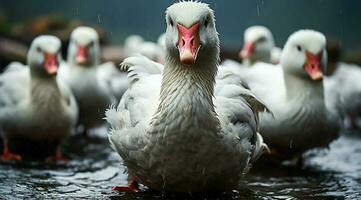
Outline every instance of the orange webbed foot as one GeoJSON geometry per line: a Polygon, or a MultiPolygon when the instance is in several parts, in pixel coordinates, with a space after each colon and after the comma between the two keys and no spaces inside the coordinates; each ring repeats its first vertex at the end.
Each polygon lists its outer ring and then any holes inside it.
{"type": "Polygon", "coordinates": [[[134,193],[139,191],[139,184],[134,180],[130,180],[128,186],[116,186],[112,188],[112,190],[122,192],[130,192],[134,193]]]}
{"type": "Polygon", "coordinates": [[[3,161],[18,161],[22,160],[22,159],[21,155],[12,153],[9,151],[3,151],[5,152],[1,155],[0,159],[3,161]]]}
{"type": "Polygon", "coordinates": [[[60,149],[60,146],[58,146],[56,150],[55,155],[51,156],[47,158],[46,157],[46,162],[65,162],[69,161],[69,159],[63,156],[60,149]]]}

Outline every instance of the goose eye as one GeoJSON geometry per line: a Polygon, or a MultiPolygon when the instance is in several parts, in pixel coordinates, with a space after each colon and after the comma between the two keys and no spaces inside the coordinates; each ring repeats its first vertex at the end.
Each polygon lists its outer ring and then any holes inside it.
{"type": "Polygon", "coordinates": [[[169,19],[169,22],[172,27],[174,24],[172,19],[169,19]]]}
{"type": "Polygon", "coordinates": [[[36,49],[38,53],[41,53],[42,51],[42,49],[38,46],[37,45],[36,49]]]}
{"type": "Polygon", "coordinates": [[[266,39],[265,37],[261,37],[261,38],[257,41],[261,43],[267,40],[266,39]]]}
{"type": "Polygon", "coordinates": [[[94,45],[94,41],[92,41],[89,43],[89,47],[92,47],[94,45]]]}
{"type": "Polygon", "coordinates": [[[297,45],[297,50],[301,52],[302,51],[302,47],[299,45],[297,45]]]}
{"type": "Polygon", "coordinates": [[[207,18],[204,22],[204,26],[207,27],[209,23],[208,19],[207,18]]]}

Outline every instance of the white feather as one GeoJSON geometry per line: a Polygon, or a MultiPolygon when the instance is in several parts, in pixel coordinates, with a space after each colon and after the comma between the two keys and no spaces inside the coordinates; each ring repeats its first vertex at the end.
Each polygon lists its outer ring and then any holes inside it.
{"type": "Polygon", "coordinates": [[[186,66],[179,61],[179,53],[169,50],[175,46],[171,42],[178,36],[173,33],[169,25],[166,35],[167,56],[165,67],[143,56],[136,56],[125,59],[121,67],[128,70],[129,87],[119,104],[117,109],[111,108],[106,112],[107,120],[112,128],[109,133],[109,139],[113,147],[122,158],[130,176],[137,181],[153,189],[188,192],[210,190],[228,190],[237,187],[243,173],[247,172],[252,162],[262,154],[265,147],[260,136],[257,135],[258,125],[258,112],[265,110],[265,106],[249,91],[244,87],[236,74],[227,71],[222,71],[215,81],[219,55],[219,42],[213,21],[213,13],[206,4],[195,2],[181,2],[173,5],[167,9],[167,21],[171,15],[173,20],[187,26],[206,17],[210,17],[209,43],[204,45],[198,54],[197,62],[190,66],[186,66]]]}

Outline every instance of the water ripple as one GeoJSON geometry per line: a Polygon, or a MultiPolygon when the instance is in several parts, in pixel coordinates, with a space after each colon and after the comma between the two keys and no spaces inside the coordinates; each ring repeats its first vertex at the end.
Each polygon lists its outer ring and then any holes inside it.
{"type": "Polygon", "coordinates": [[[220,194],[200,194],[194,195],[167,194],[155,192],[145,189],[138,193],[134,194],[119,193],[111,190],[112,186],[127,184],[127,178],[118,156],[109,146],[104,128],[97,133],[88,138],[77,136],[71,138],[64,146],[65,153],[70,159],[68,163],[52,164],[37,162],[20,162],[0,163],[0,197],[7,199],[13,198],[20,199],[34,198],[49,199],[70,198],[111,199],[229,199],[260,199],[264,200],[273,199],[287,200],[300,199],[361,199],[361,139],[353,136],[343,136],[332,144],[330,150],[318,150],[309,153],[307,162],[303,169],[297,169],[290,167],[283,167],[264,170],[252,170],[237,190],[220,194]]]}

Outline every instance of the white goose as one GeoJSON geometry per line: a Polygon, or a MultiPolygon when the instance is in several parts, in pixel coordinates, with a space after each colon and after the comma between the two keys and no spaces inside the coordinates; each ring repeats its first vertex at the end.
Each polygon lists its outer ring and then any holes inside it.
{"type": "Polygon", "coordinates": [[[75,99],[72,95],[70,89],[60,81],[59,82],[56,75],[59,65],[61,43],[59,39],[53,36],[38,36],[32,43],[27,56],[27,63],[30,67],[23,67],[4,72],[0,77],[0,128],[2,133],[4,145],[4,151],[1,157],[4,160],[21,159],[20,155],[11,152],[12,144],[20,140],[30,143],[35,142],[54,144],[54,159],[61,159],[60,148],[60,143],[65,137],[69,135],[77,120],[77,107],[75,99]]]}
{"type": "Polygon", "coordinates": [[[261,115],[260,121],[261,125],[261,133],[269,147],[287,158],[294,156],[298,156],[308,149],[325,146],[338,136],[339,122],[337,116],[333,115],[325,105],[323,81],[323,71],[325,70],[327,57],[325,49],[326,41],[322,33],[310,30],[300,30],[290,36],[283,50],[281,58],[281,67],[260,65],[256,65],[251,68],[244,68],[237,72],[247,80],[251,89],[267,104],[274,114],[274,119],[268,115],[261,115]]]}
{"type": "Polygon", "coordinates": [[[139,53],[139,47],[144,41],[144,40],[141,36],[132,34],[134,35],[130,35],[125,39],[124,44],[124,51],[127,57],[132,56],[138,53],[139,53]]]}
{"type": "Polygon", "coordinates": [[[126,38],[124,47],[127,57],[132,56],[134,56],[140,54],[154,61],[161,62],[164,60],[164,38],[163,34],[161,35],[160,35],[157,41],[157,43],[155,43],[151,41],[144,41],[140,36],[134,35],[130,35],[130,36],[126,38]]]}
{"type": "MultiPolygon", "coordinates": [[[[219,58],[219,41],[212,10],[206,4],[192,1],[186,2],[182,1],[169,7],[166,12],[166,59],[163,72],[163,66],[142,56],[126,58],[121,65],[128,69],[128,77],[131,83],[129,88],[122,99],[117,109],[111,109],[106,112],[107,120],[111,125],[112,129],[109,133],[109,139],[113,147],[121,156],[131,179],[129,187],[120,187],[115,189],[124,190],[135,190],[136,181],[156,190],[160,190],[189,192],[198,191],[230,190],[237,187],[243,173],[247,171],[251,163],[259,157],[265,148],[261,137],[257,132],[258,127],[257,112],[266,108],[250,92],[239,85],[227,84],[227,80],[217,80],[218,93],[214,93],[215,79],[219,58]]],[[[219,78],[226,79],[234,74],[229,74],[219,78]]]]}
{"type": "Polygon", "coordinates": [[[244,43],[242,51],[238,54],[243,61],[243,65],[247,66],[251,66],[257,62],[272,63],[276,64],[279,62],[280,50],[279,48],[275,46],[274,38],[271,32],[267,27],[261,26],[251,26],[245,30],[244,37],[244,43]]]}
{"type": "Polygon", "coordinates": [[[359,128],[357,124],[357,117],[361,117],[361,84],[358,82],[361,78],[361,69],[359,66],[345,63],[336,63],[336,69],[333,74],[325,79],[325,91],[327,99],[332,107],[335,111],[340,113],[342,118],[349,120],[350,124],[350,128],[359,128]]]}
{"type": "Polygon", "coordinates": [[[107,62],[109,63],[100,64],[100,51],[98,35],[95,30],[89,27],[78,27],[72,32],[68,52],[67,63],[64,63],[59,72],[60,77],[67,83],[69,84],[75,96],[79,106],[79,123],[85,126],[85,132],[87,129],[103,124],[104,112],[111,104],[116,102],[120,98],[127,88],[126,73],[122,73],[115,67],[113,63],[107,62]]]}
{"type": "Polygon", "coordinates": [[[257,65],[262,65],[269,66],[268,63],[276,64],[279,63],[280,53],[281,55],[281,49],[275,46],[273,35],[269,29],[263,26],[252,26],[247,28],[244,34],[244,42],[243,49],[239,53],[239,57],[243,60],[242,64],[232,60],[227,59],[220,65],[232,68],[249,67],[257,65]]]}

